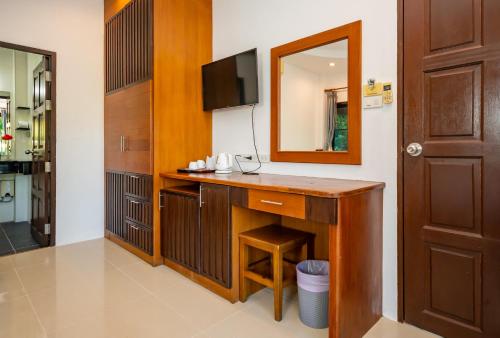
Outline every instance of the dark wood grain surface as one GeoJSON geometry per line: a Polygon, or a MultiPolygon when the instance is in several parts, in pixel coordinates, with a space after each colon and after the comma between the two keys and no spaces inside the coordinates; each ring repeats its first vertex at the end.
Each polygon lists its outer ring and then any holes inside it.
{"type": "Polygon", "coordinates": [[[404,248],[404,262],[400,269],[404,287],[404,321],[445,337],[463,338],[500,337],[500,131],[500,19],[500,2],[496,0],[404,0],[403,5],[404,30],[403,35],[403,142],[404,146],[417,141],[423,147],[422,155],[415,157],[405,153],[403,159],[403,174],[399,185],[402,190],[402,207],[403,237],[398,244],[404,248]]]}

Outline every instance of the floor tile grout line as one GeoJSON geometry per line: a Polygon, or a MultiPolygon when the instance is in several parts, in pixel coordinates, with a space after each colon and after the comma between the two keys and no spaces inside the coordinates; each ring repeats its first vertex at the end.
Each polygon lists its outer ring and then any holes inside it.
{"type": "MultiPolygon", "coordinates": [[[[109,260],[105,258],[105,262],[106,261],[115,268],[128,278],[137,284],[157,300],[185,320],[189,321],[189,318],[188,318],[167,302],[161,298],[153,291],[143,285],[133,277],[126,272],[120,267],[114,264],[109,260]]],[[[225,322],[231,318],[245,311],[252,304],[247,304],[247,306],[243,306],[239,309],[238,309],[224,317],[212,323],[208,326],[204,328],[199,328],[195,334],[191,337],[195,337],[200,334],[204,335],[208,335],[208,331],[217,325],[221,324],[225,322]]],[[[142,261],[137,262],[128,264],[126,265],[137,265],[142,263],[142,261]]],[[[187,279],[195,285],[192,286],[197,286],[197,284],[187,279]]],[[[125,250],[119,247],[118,249],[125,250]]],[[[174,284],[178,282],[173,281],[174,284]]],[[[206,290],[205,287],[201,289],[206,290]]]]}
{"type": "Polygon", "coordinates": [[[2,232],[3,232],[13,251],[12,255],[17,253],[16,250],[7,233],[3,227],[1,223],[0,226],[0,228],[2,232]]]}
{"type": "MultiPolygon", "coordinates": [[[[189,323],[190,319],[180,312],[174,307],[170,304],[161,298],[152,290],[143,285],[133,277],[123,270],[118,266],[114,264],[109,260],[105,258],[105,262],[106,261],[125,276],[132,281],[138,285],[142,288],[155,299],[178,315],[189,323]]],[[[197,332],[193,335],[195,336],[198,334],[205,334],[204,329],[199,328],[197,332]]],[[[139,261],[139,262],[128,264],[129,265],[137,265],[143,263],[139,261]]],[[[152,265],[151,268],[155,268],[152,265]]],[[[175,281],[172,283],[176,283],[175,281]]],[[[222,320],[226,318],[220,319],[222,320]]],[[[208,326],[211,327],[212,325],[208,326]]]]}
{"type": "MultiPolygon", "coordinates": [[[[161,299],[156,293],[149,289],[134,278],[128,274],[119,267],[115,265],[111,262],[106,259],[104,259],[113,266],[121,273],[129,279],[138,285],[143,289],[155,299],[178,315],[183,319],[189,322],[189,319],[177,310],[171,305],[161,299]]],[[[139,264],[142,262],[138,262],[136,263],[128,264],[131,265],[139,264]]]]}
{"type": "Polygon", "coordinates": [[[33,312],[38,323],[42,329],[45,338],[46,336],[47,338],[47,331],[45,327],[42,323],[41,319],[38,313],[35,308],[33,303],[29,295],[21,278],[18,272],[17,267],[14,266],[13,268],[20,283],[25,293],[25,297],[26,297],[31,309],[33,312]]]}
{"type": "MultiPolygon", "coordinates": [[[[201,333],[202,334],[206,334],[209,329],[218,324],[225,321],[227,319],[243,311],[244,309],[245,308],[241,308],[216,321],[208,326],[204,328],[200,328],[198,332],[193,335],[195,336],[201,333]]],[[[186,316],[179,312],[171,305],[162,299],[151,290],[145,288],[153,295],[153,297],[165,305],[183,318],[189,321],[190,320],[186,316]]],[[[135,281],[133,277],[128,275],[127,273],[123,271],[118,268],[122,273],[126,275],[130,278],[135,281]]],[[[143,286],[137,281],[136,282],[144,288],[146,287],[143,286]]],[[[139,263],[134,263],[130,265],[137,264],[141,264],[139,263]]],[[[187,280],[190,282],[195,283],[189,280],[187,280]]],[[[192,286],[197,286],[196,284],[192,286]]],[[[176,283],[175,281],[172,283],[176,283]]]]}

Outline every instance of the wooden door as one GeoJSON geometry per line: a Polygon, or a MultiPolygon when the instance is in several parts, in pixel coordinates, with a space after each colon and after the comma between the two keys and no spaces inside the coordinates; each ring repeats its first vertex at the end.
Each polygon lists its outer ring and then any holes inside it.
{"type": "Polygon", "coordinates": [[[33,126],[32,137],[32,214],[31,231],[35,239],[43,246],[49,245],[50,241],[50,224],[51,220],[50,209],[50,182],[51,178],[50,167],[50,125],[51,99],[50,58],[44,56],[43,59],[35,69],[33,73],[33,113],[32,124],[33,126]]]}
{"type": "Polygon", "coordinates": [[[500,337],[500,93],[500,0],[404,0],[404,148],[415,142],[423,147],[420,156],[418,144],[405,151],[403,162],[404,178],[404,317],[407,322],[447,337],[500,337]]]}
{"type": "Polygon", "coordinates": [[[200,252],[200,219],[199,194],[184,194],[166,191],[162,191],[163,205],[161,216],[161,249],[163,257],[182,265],[195,272],[199,272],[200,252]]]}
{"type": "Polygon", "coordinates": [[[229,195],[230,188],[227,186],[212,184],[202,184],[201,189],[201,221],[200,244],[201,255],[200,266],[200,273],[205,276],[228,288],[231,288],[231,209],[229,195]]]}

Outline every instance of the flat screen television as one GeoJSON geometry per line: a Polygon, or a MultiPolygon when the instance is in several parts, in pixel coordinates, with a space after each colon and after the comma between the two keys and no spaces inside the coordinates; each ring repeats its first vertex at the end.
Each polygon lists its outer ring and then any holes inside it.
{"type": "Polygon", "coordinates": [[[254,104],[258,103],[258,88],[257,61],[256,48],[248,51],[207,64],[202,66],[203,98],[203,109],[206,111],[223,108],[254,104]]]}

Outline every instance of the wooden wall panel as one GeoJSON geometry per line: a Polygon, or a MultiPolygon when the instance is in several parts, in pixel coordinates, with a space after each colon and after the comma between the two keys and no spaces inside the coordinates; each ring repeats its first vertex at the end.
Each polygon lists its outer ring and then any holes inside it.
{"type": "Polygon", "coordinates": [[[155,238],[155,262],[162,262],[160,250],[159,203],[158,197],[162,184],[158,173],[172,171],[185,166],[191,159],[203,159],[212,152],[212,114],[202,110],[201,66],[212,61],[212,0],[163,0],[154,2],[154,67],[153,71],[154,93],[154,207],[155,238]]]}

